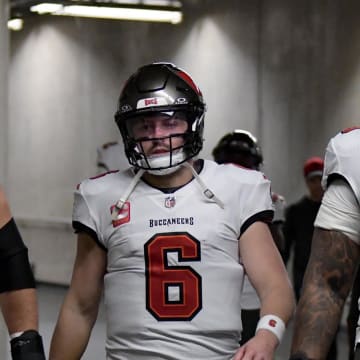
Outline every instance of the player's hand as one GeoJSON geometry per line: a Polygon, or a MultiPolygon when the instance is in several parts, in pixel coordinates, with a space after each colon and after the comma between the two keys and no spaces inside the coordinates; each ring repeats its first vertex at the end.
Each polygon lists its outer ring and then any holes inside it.
{"type": "Polygon", "coordinates": [[[278,344],[278,341],[274,334],[266,330],[259,330],[253,338],[252,338],[242,346],[238,350],[232,360],[273,360],[274,358],[275,350],[278,344]]]}

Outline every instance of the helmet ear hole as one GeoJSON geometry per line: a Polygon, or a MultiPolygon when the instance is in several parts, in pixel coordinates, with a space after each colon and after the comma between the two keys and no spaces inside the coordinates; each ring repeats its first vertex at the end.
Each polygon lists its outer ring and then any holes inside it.
{"type": "Polygon", "coordinates": [[[203,122],[206,109],[201,92],[195,83],[187,73],[170,63],[153,63],[139,68],[127,81],[120,95],[115,120],[119,128],[125,148],[125,152],[131,165],[148,170],[154,169],[147,160],[146,154],[138,147],[136,141],[130,133],[126,124],[134,118],[143,114],[176,112],[179,111],[186,113],[188,124],[188,129],[184,138],[183,153],[184,157],[176,156],[171,153],[169,154],[170,160],[168,165],[161,166],[154,170],[159,170],[176,166],[194,157],[201,151],[203,144],[203,122]],[[173,158],[178,160],[172,162],[173,158]]]}

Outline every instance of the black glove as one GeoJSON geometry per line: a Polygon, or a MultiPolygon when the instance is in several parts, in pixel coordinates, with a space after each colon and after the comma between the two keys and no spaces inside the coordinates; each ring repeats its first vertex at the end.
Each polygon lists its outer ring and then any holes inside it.
{"type": "Polygon", "coordinates": [[[21,335],[15,338],[10,341],[11,348],[12,360],[46,360],[43,346],[42,339],[39,333],[35,330],[27,330],[21,335]]]}

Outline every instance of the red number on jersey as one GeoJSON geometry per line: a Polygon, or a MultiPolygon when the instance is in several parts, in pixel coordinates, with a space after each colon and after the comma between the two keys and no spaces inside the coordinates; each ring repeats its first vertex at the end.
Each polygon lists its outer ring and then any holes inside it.
{"type": "Polygon", "coordinates": [[[200,261],[200,242],[187,233],[164,233],[153,236],[144,246],[146,269],[146,306],[148,311],[158,320],[162,321],[185,320],[190,320],[202,309],[201,282],[201,277],[194,269],[189,266],[170,265],[168,259],[168,253],[176,253],[178,262],[200,261]]]}

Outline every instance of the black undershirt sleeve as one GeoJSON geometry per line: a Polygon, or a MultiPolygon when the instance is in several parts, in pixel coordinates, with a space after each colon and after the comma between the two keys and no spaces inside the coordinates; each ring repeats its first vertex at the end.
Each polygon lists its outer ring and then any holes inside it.
{"type": "Polygon", "coordinates": [[[23,241],[13,218],[0,229],[0,293],[3,292],[29,288],[35,288],[35,282],[28,256],[28,250],[23,241]]]}

